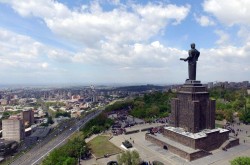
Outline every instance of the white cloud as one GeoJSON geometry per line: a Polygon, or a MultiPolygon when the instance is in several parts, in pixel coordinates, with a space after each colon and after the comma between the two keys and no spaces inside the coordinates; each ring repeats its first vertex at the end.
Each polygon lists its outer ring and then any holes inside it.
{"type": "Polygon", "coordinates": [[[64,18],[70,15],[70,11],[67,7],[60,3],[56,1],[48,0],[27,0],[23,1],[17,0],[1,0],[1,2],[11,4],[12,8],[22,16],[32,16],[41,17],[45,19],[52,18],[64,18]]]}
{"type": "Polygon", "coordinates": [[[158,24],[159,25],[163,24],[163,25],[167,23],[165,22],[171,19],[175,20],[174,24],[177,24],[181,22],[186,17],[189,12],[190,8],[191,8],[190,5],[183,6],[179,6],[181,7],[171,4],[167,5],[157,4],[159,5],[150,4],[150,3],[145,6],[137,5],[134,6],[134,10],[138,12],[142,17],[144,19],[150,23],[158,24]]]}
{"type": "Polygon", "coordinates": [[[159,41],[155,41],[150,44],[144,44],[136,43],[132,45],[121,45],[114,43],[106,43],[102,45],[102,49],[97,50],[95,49],[86,49],[86,51],[76,54],[73,58],[73,62],[92,63],[105,65],[113,65],[118,66],[122,68],[133,68],[137,67],[148,68],[148,67],[153,68],[160,68],[170,64],[176,57],[177,59],[182,55],[187,54],[187,52],[173,48],[163,46],[159,41]]]}
{"type": "MultiPolygon", "coordinates": [[[[45,73],[53,69],[55,61],[71,63],[69,67],[75,68],[71,65],[98,67],[103,67],[102,70],[98,70],[95,77],[102,76],[104,80],[107,76],[112,77],[112,74],[116,74],[111,81],[118,77],[125,81],[128,79],[146,81],[151,80],[168,82],[177,80],[176,74],[182,82],[185,76],[187,78],[187,63],[178,60],[181,57],[188,57],[187,50],[182,50],[164,45],[159,41],[152,41],[155,36],[162,34],[162,32],[169,24],[178,24],[186,18],[191,8],[189,5],[178,6],[169,4],[155,4],[149,3],[145,5],[132,4],[131,6],[118,5],[118,7],[108,11],[104,11],[101,5],[96,1],[87,6],[86,5],[77,10],[71,10],[66,6],[56,1],[46,0],[28,0],[24,1],[16,0],[4,0],[0,1],[10,4],[13,9],[23,17],[38,17],[45,22],[49,29],[58,36],[71,44],[77,45],[74,53],[63,49],[56,49],[36,41],[30,37],[20,35],[4,30],[0,29],[0,54],[1,68],[10,68],[27,69],[24,71],[36,70],[45,73]]],[[[219,36],[217,43],[219,47],[211,49],[200,49],[201,55],[198,64],[198,78],[204,80],[215,76],[215,72],[218,77],[223,77],[226,72],[236,72],[241,69],[250,72],[248,64],[250,51],[250,42],[246,42],[243,46],[238,47],[230,45],[229,41],[230,37],[225,31],[218,30],[214,32],[219,36]]],[[[224,0],[218,1],[206,0],[203,5],[205,11],[209,13],[223,23],[228,25],[239,24],[249,25],[245,17],[249,14],[243,11],[231,9],[224,9],[224,0]],[[242,15],[238,14],[242,11],[242,15]]],[[[209,26],[215,24],[213,20],[209,17],[204,15],[196,16],[196,21],[203,26],[209,26]]],[[[241,29],[237,35],[243,36],[247,29],[241,29]]],[[[86,69],[85,74],[91,77],[93,72],[86,69]]],[[[121,2],[114,0],[110,0],[116,5],[121,2]]],[[[77,78],[84,69],[76,73],[77,78]]],[[[63,78],[68,77],[62,75],[63,78]]]]}
{"type": "Polygon", "coordinates": [[[47,69],[49,65],[49,64],[45,62],[41,64],[41,67],[45,69],[47,69]]]}
{"type": "Polygon", "coordinates": [[[220,45],[224,45],[228,44],[228,43],[230,39],[230,35],[225,32],[221,30],[215,30],[215,32],[219,37],[219,38],[216,42],[216,44],[220,45]]]}
{"type": "MultiPolygon", "coordinates": [[[[38,56],[45,55],[51,60],[58,61],[88,64],[113,65],[118,68],[153,68],[155,67],[160,68],[169,64],[169,61],[174,60],[173,56],[178,56],[186,52],[173,48],[166,48],[158,41],[147,44],[152,37],[158,34],[169,24],[178,24],[187,17],[191,7],[188,5],[183,6],[156,4],[149,3],[145,5],[131,4],[131,6],[119,5],[118,7],[105,12],[97,1],[92,2],[89,6],[85,5],[78,10],[71,10],[66,6],[56,1],[44,0],[35,1],[31,0],[24,2],[17,0],[6,1],[3,2],[10,4],[13,9],[23,17],[32,16],[42,18],[50,30],[62,38],[77,45],[75,53],[60,49],[55,49],[44,45],[40,43],[40,48],[34,51],[38,56]]],[[[43,68],[52,67],[49,63],[40,62],[37,65],[43,68]]],[[[116,4],[121,3],[118,1],[111,1],[116,4]]],[[[17,47],[23,47],[22,44],[17,47]]],[[[34,41],[29,42],[34,44],[34,41]]],[[[15,51],[11,49],[12,53],[15,51]]]]}
{"type": "Polygon", "coordinates": [[[238,47],[230,45],[224,46],[220,46],[216,48],[206,49],[200,49],[201,54],[198,63],[198,76],[200,80],[207,81],[240,81],[247,80],[245,79],[249,78],[243,75],[248,75],[250,74],[250,70],[247,70],[248,67],[249,69],[250,51],[250,43],[246,43],[244,46],[238,47]]]}
{"type": "Polygon", "coordinates": [[[16,34],[6,30],[0,29],[0,53],[2,56],[6,56],[7,53],[9,57],[16,58],[29,59],[33,59],[37,57],[40,51],[42,51],[42,44],[31,39],[30,37],[16,34]]]}
{"type": "Polygon", "coordinates": [[[225,0],[205,0],[203,4],[204,11],[205,11],[212,14],[214,16],[221,22],[227,25],[231,26],[237,24],[246,25],[250,25],[250,1],[248,0],[229,0],[231,1],[225,0]]]}
{"type": "Polygon", "coordinates": [[[23,16],[34,16],[43,19],[52,32],[62,37],[66,40],[82,46],[83,43],[86,47],[95,46],[100,46],[100,42],[105,41],[110,41],[122,43],[138,42],[146,40],[157,34],[170,22],[177,24],[181,22],[188,14],[190,9],[190,5],[182,6],[178,6],[170,4],[168,5],[158,4],[158,5],[150,3],[144,6],[135,4],[131,5],[133,7],[123,5],[109,11],[103,11],[102,7],[96,0],[88,6],[85,5],[84,8],[79,11],[75,10],[71,10],[64,5],[56,1],[44,0],[35,1],[33,0],[28,0],[24,2],[19,0],[14,0],[6,1],[8,0],[2,2],[9,3],[16,12],[23,16]]]}
{"type": "Polygon", "coordinates": [[[108,0],[109,3],[116,5],[120,4],[120,0],[108,0]]]}
{"type": "MultiPolygon", "coordinates": [[[[101,45],[101,49],[87,48],[77,53],[70,53],[66,51],[50,48],[26,36],[19,35],[5,30],[0,30],[2,38],[0,41],[0,49],[1,54],[0,58],[2,70],[9,70],[27,71],[31,73],[40,71],[40,73],[49,71],[56,72],[62,72],[57,69],[46,60],[42,59],[45,57],[56,61],[64,59],[63,62],[69,62],[80,63],[81,65],[90,64],[103,67],[114,68],[109,72],[118,75],[123,74],[131,77],[135,81],[146,81],[148,77],[155,78],[155,81],[163,81],[162,76],[167,75],[164,81],[175,80],[177,78],[173,75],[179,75],[179,81],[182,81],[183,77],[187,78],[187,64],[179,61],[179,57],[188,57],[187,50],[181,50],[174,48],[164,46],[161,42],[157,41],[147,44],[140,43],[128,44],[122,44],[103,42],[101,45]],[[19,47],[25,47],[30,46],[29,48],[34,49],[36,53],[33,58],[24,58],[14,55],[19,51],[19,47]],[[9,38],[8,44],[4,42],[3,38],[5,39],[9,38]],[[41,47],[32,46],[37,44],[41,47]],[[148,75],[143,77],[137,75],[148,75]],[[122,73],[115,73],[119,71],[122,73]]],[[[198,75],[202,80],[206,81],[208,75],[213,78],[215,71],[218,78],[223,77],[226,72],[236,72],[241,69],[245,72],[249,72],[248,62],[250,59],[250,41],[241,47],[223,45],[213,49],[200,49],[201,53],[201,56],[198,63],[198,75]],[[206,73],[207,76],[201,75],[200,73],[206,73]]],[[[101,75],[103,73],[99,71],[101,75]]]]}
{"type": "Polygon", "coordinates": [[[250,31],[249,27],[247,27],[241,26],[238,32],[237,31],[237,35],[243,42],[244,43],[250,41],[250,31]]]}
{"type": "Polygon", "coordinates": [[[198,16],[195,14],[194,13],[195,20],[202,26],[211,26],[215,25],[215,22],[209,17],[204,15],[198,16]]]}
{"type": "Polygon", "coordinates": [[[0,67],[4,68],[15,69],[19,71],[22,71],[18,69],[20,69],[32,71],[42,69],[50,69],[54,68],[49,68],[48,58],[58,61],[59,58],[61,60],[67,58],[67,60],[71,60],[70,57],[70,53],[63,50],[53,48],[45,45],[27,36],[22,35],[6,30],[0,28],[0,59],[1,63],[0,67]]]}

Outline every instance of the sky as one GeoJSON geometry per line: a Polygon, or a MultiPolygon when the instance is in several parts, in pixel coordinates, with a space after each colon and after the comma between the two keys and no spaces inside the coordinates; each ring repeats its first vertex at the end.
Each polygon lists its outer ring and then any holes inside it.
{"type": "Polygon", "coordinates": [[[204,82],[229,81],[237,81],[250,80],[250,0],[161,0],[157,1],[135,0],[73,0],[0,0],[0,84],[75,84],[107,84],[111,83],[132,84],[160,84],[183,83],[188,77],[188,64],[178,59],[188,56],[188,51],[192,42],[201,53],[197,64],[197,80],[204,82]]]}

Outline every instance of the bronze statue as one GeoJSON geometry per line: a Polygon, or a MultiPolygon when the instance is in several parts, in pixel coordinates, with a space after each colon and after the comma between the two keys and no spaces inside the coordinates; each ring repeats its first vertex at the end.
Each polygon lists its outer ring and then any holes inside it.
{"type": "Polygon", "coordinates": [[[195,43],[192,43],[191,46],[191,50],[189,50],[189,57],[185,58],[180,58],[180,60],[187,61],[188,61],[188,66],[189,80],[196,80],[196,60],[197,62],[200,54],[200,52],[199,51],[195,49],[195,43]]]}

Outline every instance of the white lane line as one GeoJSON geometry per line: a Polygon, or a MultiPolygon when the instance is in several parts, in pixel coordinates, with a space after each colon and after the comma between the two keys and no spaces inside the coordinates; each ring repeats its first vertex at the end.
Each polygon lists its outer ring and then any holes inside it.
{"type": "MultiPolygon", "coordinates": [[[[75,132],[78,130],[74,130],[76,131],[73,131],[70,135],[65,138],[63,139],[65,140],[63,140],[51,149],[48,151],[42,156],[30,165],[34,165],[36,163],[50,152],[63,142],[68,138],[75,132]]],[[[91,120],[89,119],[91,118],[87,119],[87,121],[91,120]]],[[[93,117],[96,116],[95,114],[93,117]]]]}

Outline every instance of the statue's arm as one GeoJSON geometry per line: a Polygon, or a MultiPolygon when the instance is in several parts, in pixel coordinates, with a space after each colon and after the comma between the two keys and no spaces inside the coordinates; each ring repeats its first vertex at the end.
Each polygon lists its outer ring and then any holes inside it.
{"type": "Polygon", "coordinates": [[[191,58],[190,56],[186,58],[186,61],[190,60],[192,57],[191,58]]]}
{"type": "Polygon", "coordinates": [[[189,50],[188,54],[190,55],[186,58],[180,58],[180,60],[187,61],[193,58],[193,56],[191,50],[189,50]]]}

